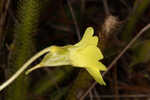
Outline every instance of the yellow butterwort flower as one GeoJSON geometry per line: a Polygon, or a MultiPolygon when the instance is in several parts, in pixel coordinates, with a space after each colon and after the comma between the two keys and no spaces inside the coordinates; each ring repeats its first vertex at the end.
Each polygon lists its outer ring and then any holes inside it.
{"type": "Polygon", "coordinates": [[[94,32],[94,29],[92,27],[88,27],[85,32],[83,37],[81,41],[74,45],[58,46],[51,46],[49,47],[49,51],[45,56],[41,62],[32,68],[28,70],[27,70],[26,74],[27,74],[36,69],[39,68],[46,66],[53,67],[65,65],[71,65],[75,67],[85,68],[98,83],[102,85],[105,85],[105,83],[100,73],[100,71],[105,71],[107,70],[105,66],[105,65],[98,61],[102,59],[103,59],[103,55],[100,50],[97,46],[98,41],[98,37],[97,36],[93,36],[94,32]]]}

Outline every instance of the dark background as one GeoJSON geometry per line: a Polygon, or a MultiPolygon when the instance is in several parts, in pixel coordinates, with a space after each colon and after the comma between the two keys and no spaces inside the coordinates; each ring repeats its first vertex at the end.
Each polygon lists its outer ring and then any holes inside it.
{"type": "MultiPolygon", "coordinates": [[[[10,77],[31,57],[39,51],[49,46],[54,45],[64,46],[65,45],[77,43],[81,38],[86,28],[92,26],[100,40],[98,46],[102,51],[104,55],[103,63],[108,67],[112,62],[124,49],[128,44],[146,25],[150,23],[150,0],[0,0],[0,82],[1,84],[10,77]]],[[[93,87],[94,80],[92,78],[84,69],[68,66],[54,68],[47,67],[37,70],[26,76],[24,73],[14,82],[2,91],[0,93],[0,99],[3,100],[80,100],[84,98],[84,100],[150,100],[150,36],[150,30],[146,30],[140,37],[135,39],[136,40],[122,56],[116,62],[111,69],[107,71],[104,77],[107,86],[101,86],[97,84],[93,87]],[[93,88],[92,89],[88,91],[89,88],[93,88]],[[86,94],[87,90],[89,94],[86,94]]],[[[30,67],[38,63],[43,58],[41,57],[33,63],[30,67]]]]}

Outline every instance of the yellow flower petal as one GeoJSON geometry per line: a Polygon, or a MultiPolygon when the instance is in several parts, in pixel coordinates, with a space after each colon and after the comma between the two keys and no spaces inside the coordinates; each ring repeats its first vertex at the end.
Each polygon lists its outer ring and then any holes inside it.
{"type": "Polygon", "coordinates": [[[88,46],[79,52],[79,54],[82,54],[80,55],[87,57],[84,59],[89,58],[91,60],[99,60],[103,59],[103,55],[98,47],[91,45],[89,46],[88,46]]]}
{"type": "Polygon", "coordinates": [[[81,41],[74,46],[76,46],[85,47],[83,46],[91,45],[95,45],[96,46],[98,42],[98,37],[97,36],[93,36],[94,32],[94,29],[92,27],[88,27],[85,32],[81,41]]]}
{"type": "Polygon", "coordinates": [[[106,84],[103,79],[99,71],[99,69],[95,68],[86,68],[86,69],[97,82],[102,85],[106,85],[106,84]]]}
{"type": "Polygon", "coordinates": [[[84,39],[88,39],[94,34],[94,30],[93,27],[87,27],[87,29],[86,29],[84,34],[82,38],[84,39]]]}
{"type": "Polygon", "coordinates": [[[94,62],[92,62],[91,65],[89,63],[88,68],[90,67],[93,68],[96,68],[100,70],[101,71],[106,71],[107,69],[105,65],[98,61],[94,62]]]}
{"type": "Polygon", "coordinates": [[[84,67],[88,67],[88,66],[93,64],[93,61],[95,63],[97,61],[104,58],[103,57],[103,56],[100,50],[95,46],[89,45],[91,46],[87,46],[86,48],[79,49],[71,52],[70,57],[71,61],[74,66],[84,67]]]}

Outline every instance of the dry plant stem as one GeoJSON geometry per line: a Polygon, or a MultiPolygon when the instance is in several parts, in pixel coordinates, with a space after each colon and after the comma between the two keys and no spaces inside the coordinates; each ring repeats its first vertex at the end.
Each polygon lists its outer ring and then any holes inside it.
{"type": "Polygon", "coordinates": [[[67,0],[67,3],[71,12],[71,13],[75,26],[78,38],[78,40],[81,40],[80,31],[80,29],[79,29],[77,21],[74,13],[71,5],[70,0],[67,0]]]}
{"type": "Polygon", "coordinates": [[[81,0],[81,17],[85,11],[85,0],[81,0]]]}
{"type": "Polygon", "coordinates": [[[114,76],[113,74],[114,82],[114,92],[116,96],[114,99],[116,100],[120,100],[120,98],[118,98],[119,93],[118,86],[118,80],[117,71],[117,67],[115,67],[113,68],[114,72],[114,76]]]}
{"type": "MultiPolygon", "coordinates": [[[[107,71],[103,73],[102,74],[103,78],[105,75],[106,74],[110,71],[115,64],[120,58],[127,50],[128,49],[129,49],[134,42],[147,30],[150,28],[150,24],[147,25],[142,29],[141,30],[128,44],[127,45],[121,52],[111,63],[108,67],[107,71]]],[[[84,99],[88,94],[95,86],[97,83],[95,80],[94,83],[90,86],[92,87],[88,87],[90,88],[80,97],[80,100],[84,100],[84,99]]]]}
{"type": "MultiPolygon", "coordinates": [[[[8,10],[10,4],[10,0],[6,0],[6,2],[4,2],[4,0],[2,2],[4,6],[4,10],[6,10],[2,13],[1,11],[0,22],[0,48],[1,48],[4,35],[3,37],[4,34],[3,33],[5,23],[8,10]]],[[[1,2],[0,1],[0,3],[1,3],[1,2]]]]}
{"type": "Polygon", "coordinates": [[[1,91],[14,81],[23,71],[25,71],[28,66],[38,58],[44,54],[50,51],[49,47],[47,48],[45,48],[45,49],[41,51],[36,54],[31,58],[19,69],[18,70],[15,74],[6,81],[1,85],[0,86],[0,91],[1,91]]]}
{"type": "Polygon", "coordinates": [[[133,11],[131,9],[131,5],[130,7],[129,4],[124,0],[120,0],[120,1],[129,11],[133,11]]]}
{"type": "Polygon", "coordinates": [[[107,0],[102,0],[103,2],[104,8],[106,15],[110,15],[112,13],[110,13],[108,5],[107,0]]]}
{"type": "MultiPolygon", "coordinates": [[[[150,94],[131,94],[130,96],[129,94],[119,95],[117,97],[116,95],[99,95],[99,96],[95,96],[95,98],[113,98],[114,99],[115,97],[123,99],[122,98],[144,98],[144,97],[150,97],[150,94]]],[[[127,99],[124,99],[127,100],[127,99]]],[[[128,99],[128,100],[130,100],[128,99]]],[[[133,99],[132,99],[133,100],[133,99]]],[[[139,100],[139,99],[138,99],[139,100]]]]}

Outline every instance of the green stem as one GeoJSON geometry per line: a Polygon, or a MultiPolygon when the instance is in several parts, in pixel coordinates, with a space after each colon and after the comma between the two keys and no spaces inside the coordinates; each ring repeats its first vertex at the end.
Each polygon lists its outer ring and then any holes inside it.
{"type": "Polygon", "coordinates": [[[36,54],[25,63],[15,74],[6,81],[1,85],[0,86],[0,91],[1,91],[14,81],[23,71],[25,71],[26,68],[33,62],[38,58],[44,54],[50,51],[50,47],[49,47],[47,48],[46,48],[36,54]]]}

